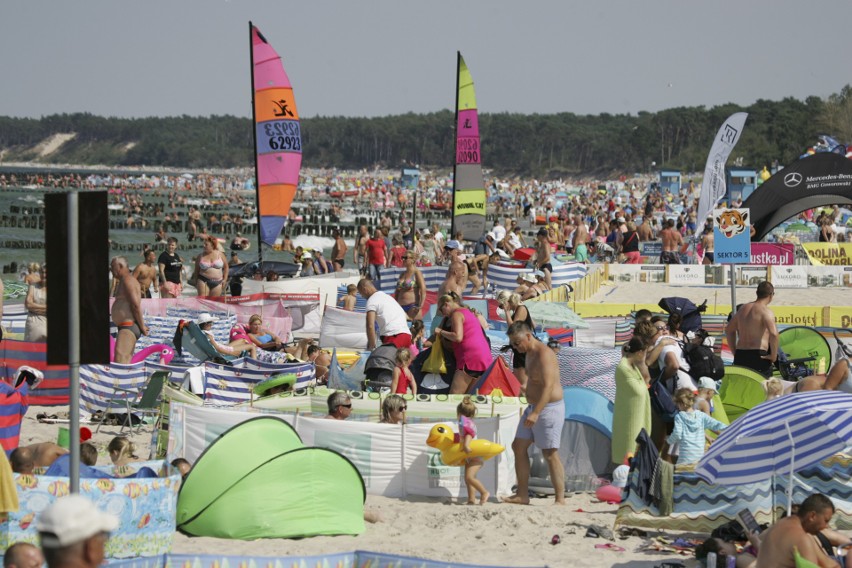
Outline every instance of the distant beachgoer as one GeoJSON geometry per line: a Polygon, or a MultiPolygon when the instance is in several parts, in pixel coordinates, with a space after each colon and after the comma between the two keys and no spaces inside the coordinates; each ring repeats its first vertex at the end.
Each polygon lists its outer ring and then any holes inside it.
{"type": "Polygon", "coordinates": [[[224,292],[224,287],[228,279],[228,264],[224,253],[219,250],[219,244],[217,238],[210,236],[206,236],[203,241],[203,251],[196,259],[196,286],[199,296],[221,296],[224,292]]]}
{"type": "Polygon", "coordinates": [[[115,363],[130,363],[137,340],[143,335],[147,336],[149,331],[145,323],[141,308],[141,294],[138,281],[131,275],[124,257],[119,256],[112,259],[111,268],[114,278],[118,281],[111,316],[118,329],[115,347],[115,363]]]}
{"type": "Polygon", "coordinates": [[[138,280],[140,287],[141,298],[152,298],[151,287],[157,279],[158,271],[155,262],[156,253],[153,249],[149,249],[144,254],[144,261],[136,266],[131,275],[138,280]]]}
{"type": "Polygon", "coordinates": [[[24,278],[24,282],[28,285],[33,285],[39,283],[41,280],[41,265],[36,262],[32,262],[28,264],[27,269],[28,273],[24,278]]]}
{"type": "Polygon", "coordinates": [[[774,313],[768,307],[774,296],[774,287],[769,281],[762,281],[757,288],[757,299],[753,302],[744,305],[738,310],[726,327],[726,335],[728,344],[734,356],[734,364],[747,367],[767,376],[771,374],[773,366],[777,358],[779,335],[776,325],[774,313]]]}
{"type": "Polygon", "coordinates": [[[377,286],[381,287],[381,273],[387,262],[388,249],[381,229],[376,229],[373,238],[366,240],[366,250],[368,274],[374,282],[375,280],[377,286]]]}
{"type": "Polygon", "coordinates": [[[180,297],[183,286],[183,259],[176,253],[178,241],[174,236],[167,239],[167,249],[161,253],[157,260],[159,272],[159,281],[161,298],[175,298],[180,297]]]}
{"type": "Polygon", "coordinates": [[[184,458],[176,458],[171,461],[171,465],[177,469],[184,481],[190,472],[192,468],[192,464],[184,458]]]}
{"type": "Polygon", "coordinates": [[[664,264],[681,264],[679,250],[681,245],[683,245],[683,239],[680,233],[675,228],[675,223],[673,219],[668,219],[665,223],[664,228],[659,234],[662,244],[661,262],[664,264]]]}
{"type": "Polygon", "coordinates": [[[345,257],[348,250],[348,247],[341,235],[339,230],[335,229],[332,235],[335,241],[334,245],[333,245],[331,254],[332,262],[334,266],[334,270],[338,272],[342,271],[345,265],[345,257]]]}
{"type": "Polygon", "coordinates": [[[424,276],[420,270],[416,265],[417,258],[414,252],[409,251],[403,256],[404,269],[400,274],[396,286],[394,297],[405,312],[408,318],[415,319],[420,316],[426,297],[426,285],[424,276]]]}
{"type": "Polygon", "coordinates": [[[25,307],[27,311],[25,326],[24,341],[31,342],[40,342],[47,341],[47,270],[46,264],[41,266],[39,274],[40,278],[38,282],[29,286],[25,302],[25,307]]]}

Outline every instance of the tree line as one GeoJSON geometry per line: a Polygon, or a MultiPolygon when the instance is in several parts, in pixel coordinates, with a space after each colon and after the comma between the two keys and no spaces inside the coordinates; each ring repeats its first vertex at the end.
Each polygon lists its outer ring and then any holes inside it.
{"type": "MultiPolygon", "coordinates": [[[[660,168],[702,171],[714,135],[727,116],[740,110],[750,113],[744,132],[730,159],[758,169],[777,160],[781,165],[793,161],[815,142],[818,134],[830,134],[842,142],[852,143],[852,87],[848,86],[825,99],[813,96],[806,99],[759,100],[746,107],[730,104],[711,107],[677,107],[653,113],[581,115],[570,113],[547,114],[481,113],[480,118],[482,165],[502,175],[557,177],[644,172],[660,168]]],[[[251,167],[253,160],[253,133],[250,119],[231,116],[126,118],[102,117],[86,113],[48,115],[39,119],[0,117],[0,154],[5,161],[193,168],[251,167]],[[52,154],[40,158],[38,144],[56,133],[76,135],[52,154]]],[[[395,168],[407,162],[425,167],[451,167],[454,154],[453,112],[448,111],[369,118],[322,116],[302,119],[303,164],[307,167],[357,169],[381,166],[395,168]]]]}

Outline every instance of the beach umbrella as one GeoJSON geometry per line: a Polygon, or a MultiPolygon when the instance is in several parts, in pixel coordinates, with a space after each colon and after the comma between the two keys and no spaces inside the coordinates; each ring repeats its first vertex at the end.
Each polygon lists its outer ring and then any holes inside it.
{"type": "Polygon", "coordinates": [[[815,464],[843,450],[852,443],[852,394],[820,390],[786,395],[754,407],[724,430],[697,464],[694,473],[709,483],[723,485],[738,485],[763,481],[773,475],[789,475],[787,493],[788,515],[791,507],[793,475],[796,471],[815,464]]]}
{"type": "Polygon", "coordinates": [[[528,310],[535,324],[544,328],[555,327],[561,327],[577,329],[589,329],[589,324],[579,316],[564,303],[540,301],[529,301],[524,303],[528,310]]]}

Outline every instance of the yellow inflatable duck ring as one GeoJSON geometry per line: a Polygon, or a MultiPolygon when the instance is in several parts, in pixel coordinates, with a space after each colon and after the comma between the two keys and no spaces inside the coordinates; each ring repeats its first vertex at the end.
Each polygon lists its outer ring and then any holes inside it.
{"type": "Polygon", "coordinates": [[[430,431],[426,444],[431,447],[440,450],[443,463],[449,466],[459,466],[464,464],[466,458],[479,457],[485,460],[489,459],[501,453],[505,450],[504,446],[487,440],[475,439],[471,441],[471,453],[465,453],[451,426],[447,424],[436,424],[430,431]]]}

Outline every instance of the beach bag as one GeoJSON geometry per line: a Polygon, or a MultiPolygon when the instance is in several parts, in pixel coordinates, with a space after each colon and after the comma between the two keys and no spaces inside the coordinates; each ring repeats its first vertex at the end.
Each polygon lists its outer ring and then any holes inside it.
{"type": "Polygon", "coordinates": [[[442,342],[438,337],[432,345],[430,355],[423,364],[421,368],[422,372],[425,374],[433,373],[441,375],[446,374],[447,370],[444,358],[442,342]]]}
{"type": "Polygon", "coordinates": [[[716,355],[712,348],[706,345],[701,344],[687,343],[683,347],[684,358],[690,367],[689,374],[693,379],[699,379],[702,377],[708,377],[716,381],[721,380],[724,375],[724,363],[720,357],[716,355]]]}
{"type": "Polygon", "coordinates": [[[662,374],[652,381],[649,389],[651,406],[654,412],[665,422],[673,422],[674,417],[679,411],[673,400],[673,393],[670,385],[676,384],[677,377],[675,375],[667,381],[663,381],[662,374]]]}
{"type": "Polygon", "coordinates": [[[795,360],[790,360],[785,352],[779,346],[777,357],[775,364],[783,379],[789,381],[797,381],[812,374],[811,370],[807,366],[804,361],[799,359],[795,360]]]}

